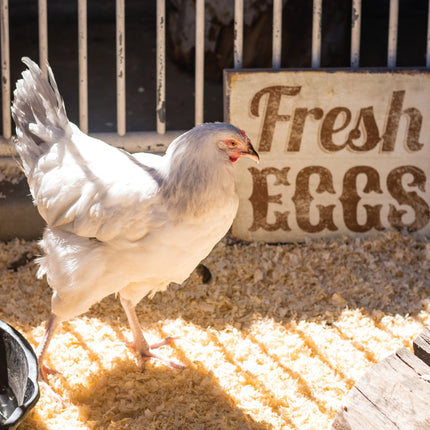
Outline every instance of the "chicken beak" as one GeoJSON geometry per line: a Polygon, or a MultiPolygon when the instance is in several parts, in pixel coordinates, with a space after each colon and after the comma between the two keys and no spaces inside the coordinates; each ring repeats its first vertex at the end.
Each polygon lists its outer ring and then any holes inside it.
{"type": "Polygon", "coordinates": [[[245,157],[251,158],[253,160],[258,164],[259,162],[259,156],[258,154],[253,147],[251,143],[248,143],[248,146],[246,150],[242,152],[242,156],[245,157]]]}

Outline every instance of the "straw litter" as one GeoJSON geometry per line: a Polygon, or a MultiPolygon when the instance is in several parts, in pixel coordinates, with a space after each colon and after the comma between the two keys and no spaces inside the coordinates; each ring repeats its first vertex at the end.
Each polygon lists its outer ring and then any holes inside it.
{"type": "MultiPolygon", "coordinates": [[[[152,342],[169,335],[180,335],[173,345],[163,347],[163,354],[186,364],[184,371],[170,369],[157,362],[149,362],[144,372],[139,371],[133,353],[124,345],[132,336],[117,297],[109,296],[85,314],[63,324],[55,335],[48,351],[47,363],[62,373],[50,376],[51,387],[65,401],[63,406],[42,387],[40,399],[19,430],[78,429],[328,429],[343,398],[358,379],[374,364],[401,347],[411,348],[412,341],[430,321],[430,240],[424,237],[385,231],[363,239],[343,238],[277,245],[235,242],[231,237],[225,238],[203,262],[207,270],[196,270],[182,286],[172,284],[168,290],[140,303],[137,310],[143,329],[152,342]]],[[[0,318],[18,328],[35,348],[40,341],[50,309],[50,288],[44,280],[37,280],[34,259],[40,252],[36,242],[15,241],[0,244],[0,318]]]]}

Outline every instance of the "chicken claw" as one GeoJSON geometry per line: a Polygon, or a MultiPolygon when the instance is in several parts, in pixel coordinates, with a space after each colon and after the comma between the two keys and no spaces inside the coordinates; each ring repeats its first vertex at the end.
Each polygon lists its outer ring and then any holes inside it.
{"type": "Polygon", "coordinates": [[[154,353],[152,350],[170,344],[173,340],[178,338],[178,336],[171,336],[157,343],[152,345],[147,349],[145,348],[139,351],[136,348],[134,342],[126,343],[128,347],[133,350],[137,357],[140,369],[143,371],[148,360],[153,359],[160,361],[169,367],[176,369],[182,370],[186,368],[186,366],[180,363],[173,360],[170,360],[164,357],[154,353]]]}
{"type": "Polygon", "coordinates": [[[160,361],[172,368],[183,370],[187,367],[182,364],[168,359],[153,352],[152,350],[159,348],[170,343],[179,337],[177,336],[170,336],[159,342],[150,346],[147,342],[143,334],[136,314],[134,304],[120,295],[121,303],[127,316],[134,340],[133,342],[127,344],[136,354],[139,366],[143,372],[145,368],[146,361],[152,358],[160,361]]]}
{"type": "Polygon", "coordinates": [[[62,375],[62,373],[43,364],[39,367],[39,380],[48,384],[48,375],[62,375]]]}

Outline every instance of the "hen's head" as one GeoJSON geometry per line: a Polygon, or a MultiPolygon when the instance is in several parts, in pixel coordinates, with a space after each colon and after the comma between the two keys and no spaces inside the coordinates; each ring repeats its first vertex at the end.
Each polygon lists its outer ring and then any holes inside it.
{"type": "Polygon", "coordinates": [[[247,136],[244,131],[228,123],[205,123],[195,127],[178,138],[175,150],[180,150],[181,146],[183,150],[196,152],[208,158],[218,158],[223,159],[227,162],[233,163],[242,157],[247,157],[259,162],[259,156],[253,147],[250,140],[247,136]]]}
{"type": "Polygon", "coordinates": [[[226,154],[230,161],[234,163],[241,157],[247,157],[259,162],[259,155],[254,149],[249,138],[243,130],[241,130],[230,124],[224,123],[214,123],[215,126],[220,127],[216,134],[217,138],[217,147],[226,154]]]}

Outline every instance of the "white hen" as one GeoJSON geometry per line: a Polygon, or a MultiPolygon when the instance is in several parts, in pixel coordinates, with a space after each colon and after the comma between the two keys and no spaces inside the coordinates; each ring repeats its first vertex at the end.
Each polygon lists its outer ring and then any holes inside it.
{"type": "MultiPolygon", "coordinates": [[[[51,337],[60,322],[78,315],[109,294],[118,292],[134,337],[134,347],[141,367],[148,358],[157,358],[174,367],[183,366],[154,354],[144,338],[134,308],[143,297],[165,289],[170,282],[182,283],[227,231],[235,215],[238,203],[233,174],[233,163],[243,155],[258,161],[258,156],[244,132],[231,125],[223,123],[202,124],[185,133],[172,142],[164,156],[142,153],[132,155],[86,135],[67,119],[64,105],[51,70],[48,81],[34,62],[27,58],[22,58],[28,68],[17,83],[12,110],[17,136],[14,143],[21,159],[34,201],[47,224],[41,244],[45,254],[40,260],[39,276],[45,275],[53,291],[52,310],[38,353],[41,379],[45,379],[49,370],[42,362],[51,337]]],[[[172,339],[168,339],[152,347],[162,346],[172,339]]]]}

